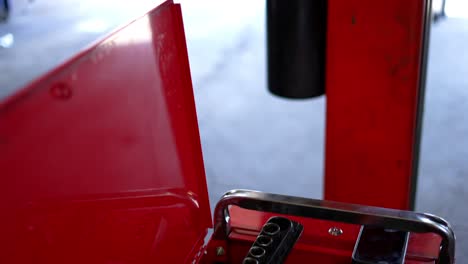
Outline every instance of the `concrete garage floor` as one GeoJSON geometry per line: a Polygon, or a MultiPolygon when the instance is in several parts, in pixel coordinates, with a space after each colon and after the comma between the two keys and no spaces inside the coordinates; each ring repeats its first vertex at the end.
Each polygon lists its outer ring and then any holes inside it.
{"type": "MultiPolygon", "coordinates": [[[[224,191],[235,188],[245,188],[317,198],[322,196],[324,118],[325,98],[294,102],[277,98],[266,92],[264,45],[264,1],[206,1],[182,1],[186,32],[210,197],[212,207],[224,191]]],[[[468,107],[468,54],[464,51],[468,43],[468,20],[449,18],[434,25],[432,30],[420,166],[420,174],[417,198],[417,210],[430,212],[442,216],[452,223],[458,238],[457,255],[460,263],[468,258],[468,211],[465,204],[468,200],[468,118],[464,115],[468,107]]],[[[0,24],[0,36],[6,33],[13,33],[15,40],[13,48],[0,50],[0,98],[7,95],[76,52],[84,46],[123,22],[141,12],[150,1],[141,1],[138,6],[122,0],[66,0],[62,1],[38,0],[31,2],[17,0],[13,2],[14,14],[9,24],[0,24]]]]}

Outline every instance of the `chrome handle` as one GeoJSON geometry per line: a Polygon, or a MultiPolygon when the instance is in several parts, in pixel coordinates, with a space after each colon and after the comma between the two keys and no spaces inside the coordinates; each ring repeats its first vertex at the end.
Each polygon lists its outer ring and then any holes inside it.
{"type": "Polygon", "coordinates": [[[451,264],[455,263],[455,236],[448,222],[439,217],[429,214],[367,206],[320,200],[289,196],[246,190],[233,190],[225,193],[216,206],[214,214],[215,222],[214,237],[217,239],[226,239],[230,231],[228,206],[233,205],[238,206],[245,209],[320,219],[353,224],[381,226],[381,227],[417,233],[437,233],[442,239],[439,257],[437,264],[451,264]]]}

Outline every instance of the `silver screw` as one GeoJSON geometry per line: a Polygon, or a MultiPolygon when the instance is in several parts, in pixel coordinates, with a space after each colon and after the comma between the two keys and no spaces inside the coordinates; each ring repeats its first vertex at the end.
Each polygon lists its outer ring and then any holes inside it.
{"type": "Polygon", "coordinates": [[[219,256],[223,256],[225,253],[225,251],[223,247],[217,247],[216,250],[216,255],[219,256]]]}
{"type": "Polygon", "coordinates": [[[343,230],[337,227],[331,227],[328,231],[329,234],[333,236],[339,236],[343,234],[343,230]]]}

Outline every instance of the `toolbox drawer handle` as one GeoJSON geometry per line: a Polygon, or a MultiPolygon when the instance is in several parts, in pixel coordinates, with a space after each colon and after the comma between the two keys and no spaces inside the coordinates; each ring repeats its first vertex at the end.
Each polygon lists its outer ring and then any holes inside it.
{"type": "Polygon", "coordinates": [[[437,233],[442,239],[439,255],[438,264],[455,264],[455,236],[449,223],[441,218],[430,214],[367,206],[320,200],[275,194],[261,192],[248,190],[233,190],[224,194],[216,206],[214,214],[215,222],[215,227],[214,234],[215,238],[226,239],[230,232],[229,227],[229,212],[228,207],[231,205],[238,206],[245,209],[311,218],[363,225],[371,225],[410,232],[421,233],[437,233]]]}

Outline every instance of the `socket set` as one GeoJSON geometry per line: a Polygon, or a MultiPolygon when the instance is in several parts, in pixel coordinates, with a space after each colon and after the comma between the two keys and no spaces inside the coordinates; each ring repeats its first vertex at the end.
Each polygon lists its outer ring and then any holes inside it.
{"type": "Polygon", "coordinates": [[[283,263],[291,250],[303,231],[303,226],[299,223],[284,217],[280,217],[276,216],[271,218],[266,222],[247,255],[244,259],[243,264],[276,264],[283,263]]]}

